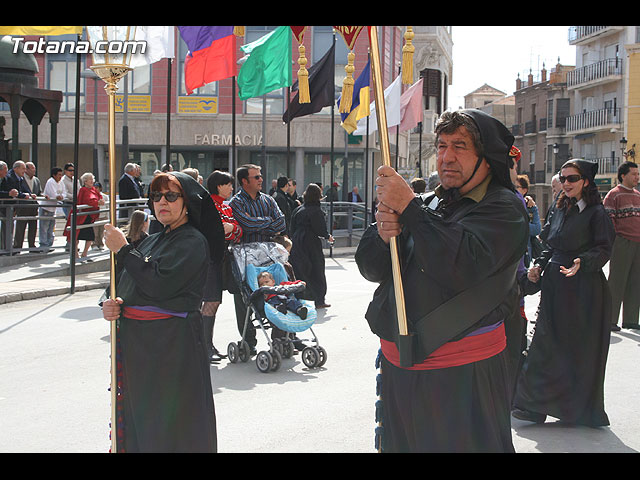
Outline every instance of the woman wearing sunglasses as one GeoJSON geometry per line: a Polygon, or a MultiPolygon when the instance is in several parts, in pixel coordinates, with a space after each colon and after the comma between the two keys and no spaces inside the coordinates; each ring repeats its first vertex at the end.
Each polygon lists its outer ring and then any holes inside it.
{"type": "Polygon", "coordinates": [[[117,426],[118,452],[214,452],[217,448],[215,416],[208,359],[200,308],[210,258],[221,258],[224,246],[224,232],[219,214],[208,192],[195,180],[187,174],[177,172],[157,175],[150,185],[149,207],[164,227],[163,231],[150,235],[135,247],[127,242],[124,232],[110,225],[105,225],[105,244],[116,256],[118,270],[117,299],[103,301],[103,315],[106,320],[118,322],[118,343],[120,356],[118,409],[122,414],[117,426]]]}
{"type": "Polygon", "coordinates": [[[529,280],[541,283],[540,311],[534,335],[518,383],[514,404],[513,417],[541,424],[548,415],[567,423],[594,427],[610,425],[604,407],[604,379],[610,336],[611,295],[602,268],[609,260],[615,235],[612,223],[604,209],[595,181],[597,163],[574,159],[561,166],[560,178],[563,189],[540,235],[547,248],[529,271],[529,280]]]}

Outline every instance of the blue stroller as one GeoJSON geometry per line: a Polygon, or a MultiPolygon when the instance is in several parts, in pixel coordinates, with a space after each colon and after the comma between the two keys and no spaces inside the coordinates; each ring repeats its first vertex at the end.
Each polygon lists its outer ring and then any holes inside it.
{"type": "MultiPolygon", "coordinates": [[[[248,362],[250,358],[250,347],[244,338],[250,321],[264,333],[270,349],[261,351],[256,355],[256,364],[259,371],[265,373],[279,370],[283,359],[291,358],[294,353],[294,334],[309,330],[312,339],[295,339],[305,343],[301,355],[303,363],[309,368],[319,368],[325,364],[327,357],[325,349],[320,346],[312,327],[317,317],[315,308],[312,302],[300,300],[307,309],[307,315],[304,320],[292,312],[282,313],[264,300],[265,293],[283,293],[283,287],[279,283],[289,280],[283,264],[289,258],[286,250],[277,243],[252,243],[230,247],[233,258],[232,267],[233,275],[240,289],[246,308],[246,314],[241,341],[231,342],[227,347],[228,358],[231,363],[248,362]],[[276,283],[275,287],[258,286],[257,276],[264,271],[270,272],[276,283]],[[283,337],[271,338],[266,332],[274,326],[285,333],[283,337]],[[305,342],[311,342],[310,346],[305,342]]],[[[303,284],[285,290],[289,293],[298,293],[304,290],[303,284]]]]}

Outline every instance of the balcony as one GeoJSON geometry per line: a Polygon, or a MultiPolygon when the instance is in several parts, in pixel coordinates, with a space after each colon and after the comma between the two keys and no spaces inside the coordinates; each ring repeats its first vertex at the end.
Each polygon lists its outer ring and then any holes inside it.
{"type": "Polygon", "coordinates": [[[621,109],[603,109],[585,112],[571,116],[566,119],[566,132],[574,134],[590,132],[612,128],[620,128],[621,118],[621,109]]]}
{"type": "Polygon", "coordinates": [[[616,173],[619,165],[619,159],[615,157],[606,157],[600,158],[589,159],[589,161],[598,163],[598,174],[609,174],[616,173]]]}
{"type": "Polygon", "coordinates": [[[570,45],[576,45],[586,40],[589,40],[602,34],[605,34],[624,29],[624,26],[570,26],[568,34],[568,40],[570,45]]]}
{"type": "Polygon", "coordinates": [[[622,60],[615,58],[608,59],[576,69],[567,73],[567,87],[570,89],[577,89],[589,87],[598,84],[606,83],[610,81],[617,81],[622,79],[622,60]]]}

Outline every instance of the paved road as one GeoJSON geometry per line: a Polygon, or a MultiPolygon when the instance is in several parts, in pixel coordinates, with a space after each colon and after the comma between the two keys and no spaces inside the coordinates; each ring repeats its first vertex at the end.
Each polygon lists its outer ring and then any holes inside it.
{"type": "MultiPolygon", "coordinates": [[[[352,258],[327,259],[328,300],[332,307],[320,315],[313,329],[329,355],[325,366],[316,370],[307,369],[299,355],[285,361],[279,371],[266,374],[258,372],[254,360],[246,364],[223,363],[211,367],[218,424],[219,447],[221,452],[374,452],[373,437],[377,340],[370,332],[362,317],[376,285],[362,281],[352,258]]],[[[98,290],[0,305],[0,452],[106,452],[109,448],[109,330],[97,306],[98,290]]],[[[533,425],[513,419],[514,444],[518,452],[640,452],[640,420],[636,413],[639,397],[637,365],[640,334],[632,329],[612,334],[605,390],[606,407],[611,421],[611,427],[597,429],[569,426],[551,420],[543,425],[533,425]]],[[[215,331],[215,344],[221,349],[237,338],[231,297],[225,293],[215,331]]],[[[529,318],[535,318],[536,297],[526,300],[529,318]]],[[[267,346],[264,336],[258,336],[259,349],[267,346]]]]}

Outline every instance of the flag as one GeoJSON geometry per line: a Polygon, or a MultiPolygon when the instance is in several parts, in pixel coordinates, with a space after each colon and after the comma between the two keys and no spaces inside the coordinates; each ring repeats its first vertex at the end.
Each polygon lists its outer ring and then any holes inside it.
{"type": "MultiPolygon", "coordinates": [[[[308,115],[319,112],[323,108],[333,104],[335,96],[334,76],[335,68],[335,43],[319,61],[309,68],[309,88],[311,103],[300,103],[299,93],[292,101],[282,117],[284,122],[287,123],[295,118],[308,115]]],[[[293,89],[297,86],[294,84],[293,89]]]]}
{"type": "MultiPolygon", "coordinates": [[[[384,95],[387,118],[387,127],[391,127],[401,124],[401,117],[400,102],[401,96],[401,77],[399,74],[394,81],[384,90],[384,95]]],[[[369,134],[377,130],[377,114],[375,108],[375,101],[370,104],[370,121],[369,134]]],[[[363,118],[357,122],[357,128],[351,135],[366,135],[366,118],[363,118]]]]}
{"type": "Polygon", "coordinates": [[[154,63],[164,58],[175,58],[175,38],[173,26],[137,26],[134,41],[146,41],[146,49],[144,54],[138,53],[132,55],[129,67],[134,68],[154,63]]]}
{"type": "Polygon", "coordinates": [[[76,34],[81,34],[84,26],[0,26],[0,35],[53,35],[76,34]]]}
{"type": "Polygon", "coordinates": [[[422,78],[406,90],[401,97],[401,121],[399,131],[402,132],[415,128],[423,119],[423,105],[422,101],[423,95],[423,80],[422,78]]]}
{"type": "Polygon", "coordinates": [[[243,100],[261,96],[277,89],[292,86],[292,36],[289,26],[280,26],[268,34],[253,42],[241,47],[244,53],[248,55],[239,72],[237,78],[239,98],[243,100]]]}
{"type": "Polygon", "coordinates": [[[185,85],[188,95],[198,88],[210,83],[234,76],[237,70],[236,65],[236,47],[234,31],[234,26],[178,26],[179,31],[189,50],[185,60],[184,72],[185,76],[185,85]]]}
{"type": "MultiPolygon", "coordinates": [[[[355,81],[350,112],[345,113],[341,113],[342,122],[341,126],[350,134],[357,129],[357,121],[370,115],[370,93],[369,89],[370,83],[370,60],[369,60],[360,75],[355,81]]],[[[341,97],[338,102],[340,105],[341,97]]]]}

